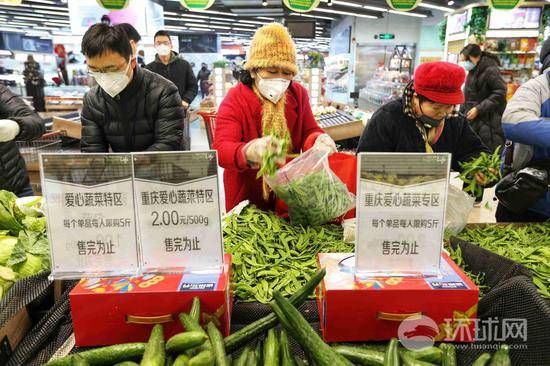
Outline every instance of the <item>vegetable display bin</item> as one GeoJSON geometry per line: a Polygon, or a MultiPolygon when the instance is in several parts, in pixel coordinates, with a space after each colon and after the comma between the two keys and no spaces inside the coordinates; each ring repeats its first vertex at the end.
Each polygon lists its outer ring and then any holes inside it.
{"type": "Polygon", "coordinates": [[[231,254],[225,254],[222,274],[151,274],[140,277],[120,277],[89,279],[83,279],[70,293],[71,312],[76,342],[76,346],[101,346],[132,342],[146,342],[154,324],[163,323],[165,340],[184,330],[178,318],[178,313],[190,311],[194,296],[201,299],[201,322],[213,321],[219,325],[223,334],[228,336],[230,329],[230,316],[232,308],[232,298],[230,290],[231,266],[231,254]]]}
{"type": "Polygon", "coordinates": [[[472,342],[475,336],[475,328],[479,290],[476,286],[445,253],[442,254],[441,263],[442,276],[421,278],[401,277],[372,277],[356,281],[353,267],[349,265],[354,263],[353,255],[341,253],[319,254],[319,265],[328,271],[317,291],[317,301],[323,338],[327,342],[380,341],[398,337],[400,325],[404,320],[422,316],[431,318],[430,326],[420,323],[416,328],[406,329],[405,336],[413,338],[417,336],[428,336],[437,341],[454,342],[472,342]]]}

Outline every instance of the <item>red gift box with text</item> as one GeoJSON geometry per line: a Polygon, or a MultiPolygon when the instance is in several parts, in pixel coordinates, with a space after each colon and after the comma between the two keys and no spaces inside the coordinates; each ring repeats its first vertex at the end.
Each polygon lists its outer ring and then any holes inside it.
{"type": "Polygon", "coordinates": [[[355,258],[352,254],[334,253],[332,254],[319,254],[319,265],[326,269],[327,273],[317,291],[317,304],[319,309],[321,329],[324,340],[329,342],[379,341],[405,336],[413,340],[417,337],[430,337],[437,341],[456,342],[473,342],[475,335],[475,323],[479,291],[477,287],[445,253],[441,254],[441,276],[420,278],[404,277],[366,277],[356,278],[354,271],[355,258]],[[406,318],[410,319],[401,328],[401,336],[399,336],[400,325],[406,318]],[[412,322],[414,318],[422,321],[412,322]]]}
{"type": "Polygon", "coordinates": [[[179,274],[150,274],[140,277],[119,277],[82,279],[69,295],[73,325],[77,346],[100,346],[134,342],[147,342],[153,325],[159,323],[163,324],[166,339],[184,330],[177,316],[182,312],[189,312],[194,297],[199,297],[201,301],[201,322],[212,321],[219,326],[223,334],[228,335],[230,330],[230,317],[232,306],[232,295],[230,290],[231,268],[231,254],[225,254],[223,273],[179,274]]]}

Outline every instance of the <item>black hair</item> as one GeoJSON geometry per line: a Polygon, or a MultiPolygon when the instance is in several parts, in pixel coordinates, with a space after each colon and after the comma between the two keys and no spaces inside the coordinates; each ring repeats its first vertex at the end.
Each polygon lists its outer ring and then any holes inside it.
{"type": "Polygon", "coordinates": [[[237,68],[233,70],[233,75],[235,79],[236,79],[248,87],[251,88],[254,82],[254,81],[251,75],[250,71],[241,68],[237,68]]]}
{"type": "Polygon", "coordinates": [[[165,36],[169,38],[171,43],[171,40],[169,32],[168,32],[164,30],[160,30],[156,32],[154,36],[154,40],[156,40],[157,37],[161,36],[165,36]]]}
{"type": "Polygon", "coordinates": [[[132,51],[127,34],[121,27],[112,27],[102,23],[98,23],[90,27],[83,37],[81,45],[82,53],[89,58],[100,56],[109,51],[117,53],[127,60],[132,56],[132,51]]]}
{"type": "Polygon", "coordinates": [[[463,48],[460,53],[460,54],[464,55],[467,60],[471,57],[476,57],[485,56],[491,58],[495,61],[500,65],[500,61],[498,57],[498,56],[488,52],[482,51],[480,46],[476,44],[469,44],[463,48]]]}
{"type": "Polygon", "coordinates": [[[139,33],[136,29],[135,27],[128,23],[122,23],[115,26],[124,30],[129,39],[130,40],[135,42],[136,43],[140,41],[141,41],[141,37],[139,33]]]}
{"type": "Polygon", "coordinates": [[[430,103],[434,103],[432,104],[438,103],[424,96],[417,93],[416,95],[420,103],[428,102],[430,103]]]}

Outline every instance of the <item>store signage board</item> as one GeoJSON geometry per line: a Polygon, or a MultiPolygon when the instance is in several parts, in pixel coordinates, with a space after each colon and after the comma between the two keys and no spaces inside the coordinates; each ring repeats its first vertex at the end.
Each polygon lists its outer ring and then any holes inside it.
{"type": "Polygon", "coordinates": [[[121,10],[126,8],[130,2],[132,0],[97,0],[98,4],[104,8],[110,10],[121,10]]]}
{"type": "Polygon", "coordinates": [[[200,11],[205,10],[209,8],[213,5],[215,0],[180,0],[180,3],[186,8],[190,10],[200,11]]]}
{"type": "Polygon", "coordinates": [[[386,0],[387,3],[392,9],[400,11],[409,11],[414,9],[420,4],[422,0],[386,0]]]}
{"type": "Polygon", "coordinates": [[[357,233],[355,272],[357,276],[437,276],[440,272],[440,261],[444,230],[445,212],[450,165],[450,154],[398,153],[361,153],[358,160],[357,233]]]}
{"type": "Polygon", "coordinates": [[[220,272],[223,265],[223,247],[217,166],[217,156],[215,151],[194,152],[138,153],[132,154],[134,161],[134,184],[139,233],[141,267],[143,272],[220,272]]]}
{"type": "Polygon", "coordinates": [[[488,0],[489,6],[495,9],[504,10],[512,10],[516,8],[521,2],[521,0],[488,0]]]}
{"type": "Polygon", "coordinates": [[[64,279],[101,276],[129,276],[138,274],[138,256],[137,251],[132,176],[132,160],[130,154],[42,154],[40,158],[42,185],[46,206],[51,255],[51,279],[64,279]]]}
{"type": "Polygon", "coordinates": [[[293,11],[303,13],[309,12],[313,10],[319,6],[320,0],[283,0],[284,3],[287,8],[293,11]]]}

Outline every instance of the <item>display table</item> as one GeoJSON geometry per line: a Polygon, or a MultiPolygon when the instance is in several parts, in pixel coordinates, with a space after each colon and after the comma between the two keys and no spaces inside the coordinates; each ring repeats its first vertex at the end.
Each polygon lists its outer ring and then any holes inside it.
{"type": "Polygon", "coordinates": [[[360,137],[365,126],[362,120],[358,120],[348,113],[339,110],[333,113],[320,115],[316,117],[319,126],[335,141],[339,141],[356,137],[360,137]]]}

